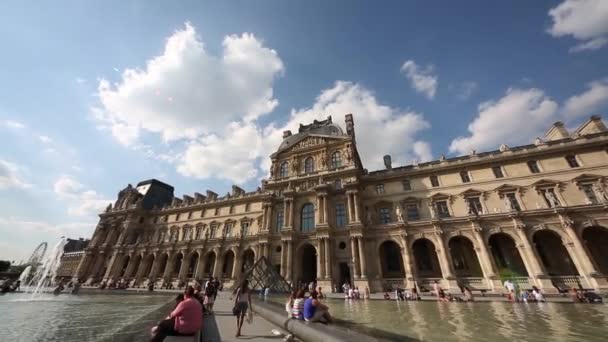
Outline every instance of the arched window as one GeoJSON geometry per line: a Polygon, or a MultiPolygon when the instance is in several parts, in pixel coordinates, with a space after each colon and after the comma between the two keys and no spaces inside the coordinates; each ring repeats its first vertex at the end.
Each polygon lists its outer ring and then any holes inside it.
{"type": "Polygon", "coordinates": [[[313,173],[314,171],[314,161],[312,157],[309,157],[305,160],[304,165],[305,173],[308,174],[313,173]]]}
{"type": "Polygon", "coordinates": [[[331,168],[333,169],[341,167],[341,155],[339,151],[335,151],[331,156],[331,168]]]}
{"type": "Polygon", "coordinates": [[[288,177],[288,163],[286,162],[284,162],[280,164],[279,175],[279,177],[284,178],[288,177]]]}
{"type": "Polygon", "coordinates": [[[309,203],[307,203],[302,207],[301,216],[301,231],[304,232],[310,232],[314,229],[315,225],[314,220],[315,220],[314,216],[314,212],[315,210],[313,204],[309,203]]]}

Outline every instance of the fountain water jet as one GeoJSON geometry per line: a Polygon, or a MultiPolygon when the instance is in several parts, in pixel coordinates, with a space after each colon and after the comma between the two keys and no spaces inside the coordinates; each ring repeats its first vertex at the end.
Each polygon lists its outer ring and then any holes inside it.
{"type": "Polygon", "coordinates": [[[27,281],[29,277],[32,268],[31,264],[24,269],[19,278],[19,280],[22,284],[26,284],[27,281]]]}
{"type": "Polygon", "coordinates": [[[45,288],[51,286],[56,276],[57,271],[60,265],[60,261],[64,251],[64,247],[67,243],[67,238],[61,238],[48,255],[44,259],[41,265],[38,266],[31,280],[27,285],[26,292],[32,293],[31,297],[32,299],[44,292],[45,288]]]}

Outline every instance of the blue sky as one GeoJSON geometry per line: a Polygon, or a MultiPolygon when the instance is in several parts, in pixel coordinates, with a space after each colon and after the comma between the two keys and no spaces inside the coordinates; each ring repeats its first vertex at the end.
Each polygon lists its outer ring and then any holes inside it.
{"type": "Polygon", "coordinates": [[[330,114],[341,125],[346,113],[353,112],[363,161],[369,169],[381,168],[381,156],[388,152],[399,165],[436,158],[441,154],[456,155],[497,148],[501,143],[524,144],[543,134],[549,124],[560,119],[572,128],[593,114],[603,114],[608,107],[608,2],[600,0],[514,1],[501,2],[469,1],[333,1],[190,1],[170,2],[132,1],[101,1],[9,2],[1,4],[0,39],[0,135],[0,259],[22,260],[42,241],[54,242],[60,235],[89,237],[96,223],[96,215],[127,184],[155,177],[176,186],[176,196],[211,189],[223,195],[234,182],[252,191],[268,173],[268,156],[278,146],[282,131],[330,114]]]}

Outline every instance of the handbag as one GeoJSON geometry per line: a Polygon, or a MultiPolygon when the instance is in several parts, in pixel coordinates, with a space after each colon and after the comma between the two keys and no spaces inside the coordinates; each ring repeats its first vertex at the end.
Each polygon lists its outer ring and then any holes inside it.
{"type": "Polygon", "coordinates": [[[235,305],[232,310],[233,315],[236,316],[239,314],[238,306],[236,305],[235,305]]]}

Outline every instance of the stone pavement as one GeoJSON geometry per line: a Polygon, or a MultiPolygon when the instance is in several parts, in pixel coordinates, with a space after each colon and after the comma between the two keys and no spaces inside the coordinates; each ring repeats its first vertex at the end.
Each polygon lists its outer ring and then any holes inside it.
{"type": "Polygon", "coordinates": [[[269,341],[280,342],[286,336],[286,331],[272,324],[260,316],[254,314],[253,320],[253,324],[244,323],[242,327],[242,337],[235,337],[236,331],[236,319],[231,312],[235,301],[230,292],[220,292],[214,306],[214,315],[205,315],[203,326],[203,342],[219,342],[246,341],[254,342],[269,341]],[[281,335],[275,336],[271,331],[274,329],[280,331],[281,335]]]}

